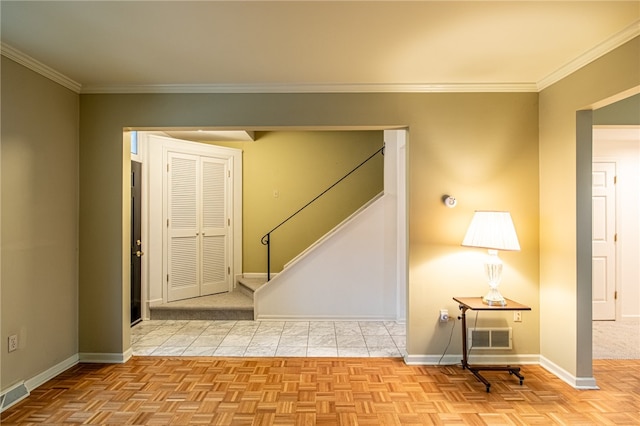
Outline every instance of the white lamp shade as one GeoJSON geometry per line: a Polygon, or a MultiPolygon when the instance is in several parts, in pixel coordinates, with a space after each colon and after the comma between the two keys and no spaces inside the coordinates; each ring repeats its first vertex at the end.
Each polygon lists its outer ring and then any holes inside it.
{"type": "Polygon", "coordinates": [[[509,212],[497,211],[476,211],[473,217],[461,246],[476,247],[497,250],[519,251],[520,247],[514,225],[509,212]]]}

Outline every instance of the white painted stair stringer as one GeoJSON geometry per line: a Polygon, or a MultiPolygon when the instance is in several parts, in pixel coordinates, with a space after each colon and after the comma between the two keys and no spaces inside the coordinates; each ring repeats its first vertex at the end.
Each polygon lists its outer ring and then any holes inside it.
{"type": "Polygon", "coordinates": [[[394,195],[385,194],[377,197],[322,238],[299,256],[287,264],[286,268],[268,283],[257,290],[254,295],[255,320],[395,320],[397,315],[397,281],[388,277],[396,277],[397,260],[396,199],[394,195]]]}
{"type": "Polygon", "coordinates": [[[283,271],[310,253],[319,245],[336,233],[340,231],[344,226],[356,217],[363,211],[380,198],[384,195],[384,192],[380,192],[370,200],[337,225],[324,235],[284,265],[283,271]]]}

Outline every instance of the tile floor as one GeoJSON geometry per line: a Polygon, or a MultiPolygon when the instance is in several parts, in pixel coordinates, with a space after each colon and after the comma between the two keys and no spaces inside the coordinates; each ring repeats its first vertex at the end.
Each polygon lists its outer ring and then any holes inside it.
{"type": "Polygon", "coordinates": [[[141,356],[155,355],[162,356],[226,356],[249,357],[290,356],[295,357],[397,357],[405,355],[406,339],[406,326],[397,322],[375,321],[254,321],[153,320],[140,323],[132,328],[131,335],[133,354],[141,356]]]}

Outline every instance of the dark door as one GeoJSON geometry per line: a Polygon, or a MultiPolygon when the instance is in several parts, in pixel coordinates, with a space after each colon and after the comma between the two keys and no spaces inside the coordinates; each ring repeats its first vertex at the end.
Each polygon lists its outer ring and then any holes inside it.
{"type": "Polygon", "coordinates": [[[135,161],[131,161],[131,327],[142,320],[141,309],[141,257],[143,254],[142,250],[141,231],[141,163],[135,161]]]}

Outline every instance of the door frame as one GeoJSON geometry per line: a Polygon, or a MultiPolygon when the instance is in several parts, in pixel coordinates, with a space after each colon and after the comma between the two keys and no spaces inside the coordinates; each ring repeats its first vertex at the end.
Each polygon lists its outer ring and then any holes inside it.
{"type": "Polygon", "coordinates": [[[618,93],[576,110],[575,120],[576,188],[576,269],[576,307],[575,320],[576,336],[575,377],[581,388],[597,388],[595,379],[593,375],[593,333],[592,300],[592,254],[591,241],[592,237],[591,182],[591,176],[593,160],[593,130],[594,126],[593,115],[594,110],[610,105],[634,95],[640,93],[640,85],[622,92],[618,93]]]}
{"type": "MultiPolygon", "coordinates": [[[[400,250],[397,257],[398,289],[399,303],[397,320],[402,323],[407,324],[409,315],[408,308],[410,296],[409,291],[409,256],[408,252],[409,236],[408,198],[409,194],[408,184],[409,178],[409,126],[405,125],[385,126],[330,126],[284,126],[270,127],[269,131],[281,131],[302,130],[309,131],[354,130],[378,130],[387,132],[395,138],[402,142],[402,147],[399,153],[399,166],[394,176],[389,177],[397,180],[398,190],[398,242],[400,250]]],[[[148,278],[145,277],[143,268],[143,298],[146,297],[143,302],[143,319],[149,319],[149,306],[155,303],[162,303],[162,299],[152,299],[149,294],[144,294],[148,289],[148,278]]],[[[143,213],[144,217],[143,224],[143,238],[149,239],[147,218],[151,216],[153,212],[143,213]]],[[[241,248],[242,237],[240,225],[240,233],[236,233],[234,238],[241,241],[234,247],[241,248]]],[[[146,149],[145,141],[138,141],[142,150],[146,149]]],[[[129,162],[129,154],[130,150],[128,148],[125,153],[125,160],[129,162]]],[[[234,202],[241,202],[241,190],[240,195],[234,198],[234,202]]],[[[151,128],[143,128],[149,133],[154,133],[151,128]]],[[[407,345],[410,345],[410,337],[408,332],[407,337],[407,345]]],[[[143,185],[143,199],[146,188],[143,185]]],[[[147,154],[144,161],[148,161],[149,155],[147,154]]],[[[238,225],[241,221],[236,220],[234,224],[238,225]]],[[[124,221],[128,220],[124,211],[124,221]]],[[[124,243],[128,247],[129,243],[127,239],[124,243]]],[[[241,264],[237,271],[242,271],[241,264]]],[[[124,130],[132,130],[135,128],[127,128],[124,130]]],[[[229,130],[229,128],[221,128],[221,130],[229,130]]],[[[128,197],[126,187],[124,193],[128,197]]],[[[239,161],[240,169],[243,162],[239,161]]],[[[145,203],[142,208],[147,208],[145,203]]],[[[124,179],[128,178],[125,173],[124,179]]]]}
{"type": "MultiPolygon", "coordinates": [[[[140,179],[141,185],[141,234],[142,246],[141,250],[145,252],[149,234],[148,223],[148,182],[147,151],[147,146],[146,141],[141,141],[138,137],[138,132],[130,130],[125,130],[123,138],[128,139],[128,145],[132,148],[129,150],[130,156],[130,161],[140,162],[142,171],[140,179]],[[134,137],[136,148],[134,153],[133,151],[134,137]]],[[[149,319],[148,306],[147,302],[148,298],[148,257],[145,253],[141,258],[141,316],[143,321],[149,319]]],[[[129,300],[129,306],[132,301],[129,300]]]]}
{"type": "Polygon", "coordinates": [[[167,303],[167,295],[166,268],[163,256],[163,232],[150,233],[149,229],[167,229],[163,224],[164,205],[163,184],[166,155],[166,151],[183,152],[189,154],[212,157],[227,156],[230,160],[230,167],[233,178],[232,188],[232,218],[230,246],[230,253],[233,259],[230,265],[231,269],[230,292],[235,288],[237,276],[242,273],[242,150],[207,144],[181,140],[165,136],[160,132],[149,132],[139,131],[138,136],[138,142],[144,147],[146,167],[145,180],[148,191],[148,196],[145,200],[147,207],[147,213],[143,219],[143,230],[147,228],[147,248],[145,255],[147,262],[147,280],[143,282],[143,309],[143,319],[149,320],[149,307],[160,304],[167,303]],[[159,198],[162,204],[157,208],[151,208],[152,202],[155,206],[159,198]]]}

